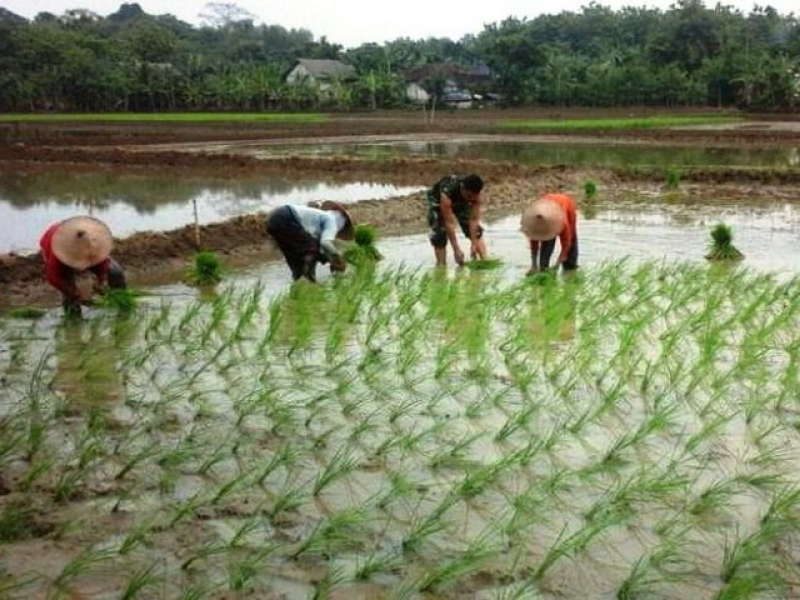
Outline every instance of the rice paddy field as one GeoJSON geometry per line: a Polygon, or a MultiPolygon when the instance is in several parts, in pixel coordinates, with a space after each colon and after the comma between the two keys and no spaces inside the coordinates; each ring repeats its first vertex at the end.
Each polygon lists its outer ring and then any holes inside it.
{"type": "Polygon", "coordinates": [[[275,295],[261,282],[202,292],[193,300],[146,296],[125,309],[95,309],[84,321],[55,317],[0,320],[0,486],[0,596],[14,598],[695,598],[787,598],[797,596],[800,489],[796,482],[800,420],[800,281],[723,265],[638,263],[623,260],[598,264],[569,277],[545,273],[512,282],[491,268],[445,272],[364,264],[320,285],[298,283],[275,295]]]}

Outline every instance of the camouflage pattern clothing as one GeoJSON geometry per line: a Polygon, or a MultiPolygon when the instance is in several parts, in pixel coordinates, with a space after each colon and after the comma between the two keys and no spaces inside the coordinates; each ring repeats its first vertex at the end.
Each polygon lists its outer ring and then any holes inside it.
{"type": "MultiPolygon", "coordinates": [[[[448,175],[439,180],[427,193],[428,213],[428,223],[431,229],[429,236],[431,244],[435,247],[445,247],[447,243],[447,237],[444,225],[444,219],[441,213],[440,199],[443,192],[452,200],[452,209],[464,235],[469,238],[470,203],[461,195],[461,185],[463,177],[455,175],[448,175]]],[[[483,229],[479,225],[478,230],[478,238],[482,237],[483,229]]]]}

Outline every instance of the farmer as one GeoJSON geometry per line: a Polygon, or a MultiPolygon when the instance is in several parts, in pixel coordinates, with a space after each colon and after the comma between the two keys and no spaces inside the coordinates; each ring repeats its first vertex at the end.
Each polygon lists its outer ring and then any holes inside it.
{"type": "Polygon", "coordinates": [[[64,311],[68,314],[81,316],[81,304],[91,305],[91,298],[85,298],[77,286],[76,276],[90,271],[96,277],[95,292],[101,292],[105,283],[112,288],[126,288],[125,274],[120,266],[110,255],[113,244],[111,232],[103,222],[91,216],[76,216],[52,225],[44,232],[39,243],[44,264],[46,280],[62,293],[64,311]]]}
{"type": "Polygon", "coordinates": [[[304,276],[312,282],[316,281],[315,270],[318,262],[330,262],[330,268],[332,273],[345,271],[346,263],[334,243],[334,239],[353,240],[354,230],[352,220],[347,210],[340,203],[326,201],[318,206],[285,205],[275,209],[269,216],[267,222],[267,232],[275,240],[291,270],[294,281],[304,276]]]}
{"type": "Polygon", "coordinates": [[[480,194],[483,187],[483,180],[476,173],[464,176],[448,175],[439,180],[427,193],[428,213],[428,222],[431,229],[429,238],[434,249],[437,266],[446,266],[446,248],[448,240],[453,250],[455,260],[458,265],[464,265],[464,254],[460,247],[456,232],[456,221],[460,227],[464,235],[469,238],[471,245],[471,258],[487,259],[487,251],[480,222],[481,214],[481,201],[480,194]]]}
{"type": "Polygon", "coordinates": [[[560,254],[556,265],[562,265],[564,270],[573,270],[577,268],[578,252],[578,242],[576,225],[577,209],[574,199],[566,194],[547,194],[536,200],[523,212],[521,220],[521,229],[529,241],[532,264],[529,274],[549,268],[550,259],[555,247],[555,238],[558,237],[560,242],[560,254]]]}

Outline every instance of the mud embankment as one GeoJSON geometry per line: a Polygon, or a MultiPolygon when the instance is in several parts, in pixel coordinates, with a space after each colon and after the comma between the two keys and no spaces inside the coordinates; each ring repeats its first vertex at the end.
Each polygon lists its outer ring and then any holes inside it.
{"type": "MultiPolygon", "coordinates": [[[[401,157],[384,160],[372,160],[349,156],[319,157],[292,156],[265,158],[229,153],[216,153],[165,151],[154,152],[142,151],[132,152],[122,148],[38,148],[24,146],[0,147],[0,161],[34,164],[91,164],[119,168],[150,166],[187,172],[203,170],[206,174],[208,169],[232,177],[249,174],[312,175],[368,181],[379,178],[388,183],[415,185],[421,182],[431,182],[447,172],[478,172],[487,179],[530,178],[567,174],[571,171],[587,171],[585,167],[575,167],[565,164],[534,166],[483,159],[452,159],[417,157],[401,157]]],[[[685,181],[718,183],[757,182],[772,184],[800,184],[800,168],[740,167],[680,167],[680,177],[685,181]]],[[[627,181],[664,181],[666,166],[592,168],[606,180],[627,181]]]]}

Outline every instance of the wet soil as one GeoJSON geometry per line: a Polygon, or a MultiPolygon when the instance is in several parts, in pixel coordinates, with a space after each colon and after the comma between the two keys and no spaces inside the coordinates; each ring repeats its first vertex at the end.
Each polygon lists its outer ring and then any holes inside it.
{"type": "MultiPolygon", "coordinates": [[[[626,118],[668,114],[673,115],[724,114],[752,119],[756,126],[735,123],[709,128],[686,128],[613,131],[608,133],[616,137],[656,141],[685,141],[698,144],[796,144],[800,138],[799,118],[797,114],[763,115],[746,115],[737,112],[712,109],[656,109],[644,107],[630,107],[615,109],[597,109],[557,107],[526,109],[494,109],[437,111],[433,123],[428,123],[421,110],[393,111],[380,111],[365,113],[331,113],[326,121],[311,123],[195,123],[85,122],[0,123],[0,140],[10,144],[21,142],[30,145],[55,145],[60,146],[91,145],[148,144],[226,140],[275,139],[298,137],[316,139],[327,136],[339,136],[442,133],[447,134],[498,133],[500,120],[521,119],[626,118]]],[[[586,132],[575,132],[567,137],[584,136],[586,132]]]]}

